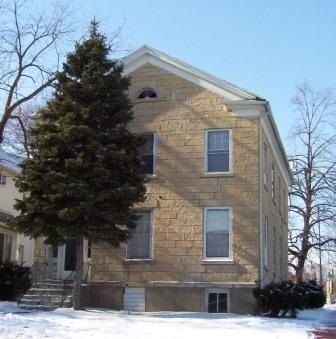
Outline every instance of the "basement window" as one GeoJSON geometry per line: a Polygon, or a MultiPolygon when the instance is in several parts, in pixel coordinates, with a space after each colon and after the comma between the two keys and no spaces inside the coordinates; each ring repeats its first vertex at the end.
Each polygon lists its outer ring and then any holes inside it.
{"type": "Polygon", "coordinates": [[[227,313],[228,311],[229,299],[229,294],[227,290],[221,289],[207,289],[206,292],[206,304],[207,312],[210,313],[227,313]]]}

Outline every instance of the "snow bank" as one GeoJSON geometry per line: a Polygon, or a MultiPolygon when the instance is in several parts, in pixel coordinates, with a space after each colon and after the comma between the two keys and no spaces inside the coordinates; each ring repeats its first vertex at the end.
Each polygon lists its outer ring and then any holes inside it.
{"type": "Polygon", "coordinates": [[[313,337],[308,333],[324,321],[328,322],[332,319],[336,319],[336,308],[334,307],[311,311],[300,312],[299,319],[275,319],[227,314],[189,313],[172,313],[168,312],[148,313],[130,313],[98,309],[90,309],[86,311],[74,311],[70,309],[59,309],[53,312],[33,312],[24,314],[16,313],[17,309],[14,303],[0,303],[0,330],[0,338],[4,339],[25,338],[76,338],[80,339],[93,338],[102,339],[106,338],[123,339],[189,339],[203,339],[208,337],[237,339],[256,338],[260,339],[285,338],[305,339],[313,337]],[[11,309],[10,313],[4,313],[11,309]]]}

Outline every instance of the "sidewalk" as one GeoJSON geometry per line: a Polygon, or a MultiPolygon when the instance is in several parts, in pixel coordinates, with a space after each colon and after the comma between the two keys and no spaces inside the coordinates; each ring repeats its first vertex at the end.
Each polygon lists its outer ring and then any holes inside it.
{"type": "Polygon", "coordinates": [[[322,329],[311,332],[316,336],[317,339],[335,339],[336,337],[336,328],[329,328],[327,329],[322,329]]]}
{"type": "Polygon", "coordinates": [[[318,320],[318,325],[315,331],[311,332],[316,336],[317,339],[336,339],[336,305],[327,305],[324,309],[323,316],[319,319],[318,320]]]}

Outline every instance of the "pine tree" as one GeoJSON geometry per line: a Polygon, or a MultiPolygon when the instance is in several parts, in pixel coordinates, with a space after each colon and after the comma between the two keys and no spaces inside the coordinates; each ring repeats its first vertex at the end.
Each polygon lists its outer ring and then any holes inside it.
{"type": "Polygon", "coordinates": [[[127,241],[130,229],[135,228],[135,218],[130,207],[144,199],[145,189],[137,152],[142,143],[142,138],[131,133],[127,127],[132,118],[131,104],[127,94],[130,80],[122,75],[122,63],[109,58],[110,48],[105,37],[98,32],[97,22],[93,21],[90,28],[90,35],[85,41],[76,44],[75,51],[67,55],[67,60],[58,76],[55,93],[44,108],[39,111],[35,126],[32,131],[32,157],[22,163],[22,172],[16,183],[20,191],[29,193],[22,199],[17,201],[16,208],[21,214],[13,220],[13,227],[25,234],[35,237],[46,236],[46,242],[54,244],[63,243],[66,238],[75,238],[77,263],[74,290],[74,309],[80,309],[80,287],[83,274],[83,238],[93,241],[106,241],[116,247],[122,242],[127,241]]]}

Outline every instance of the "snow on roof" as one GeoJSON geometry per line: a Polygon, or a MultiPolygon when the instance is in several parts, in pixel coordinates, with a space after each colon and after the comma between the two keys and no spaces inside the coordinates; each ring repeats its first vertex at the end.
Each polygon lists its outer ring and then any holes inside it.
{"type": "Polygon", "coordinates": [[[19,165],[22,161],[24,159],[20,157],[13,154],[8,153],[1,150],[0,151],[0,165],[1,165],[9,169],[18,173],[22,170],[21,169],[19,166],[19,165]]]}

